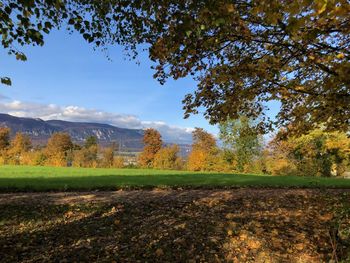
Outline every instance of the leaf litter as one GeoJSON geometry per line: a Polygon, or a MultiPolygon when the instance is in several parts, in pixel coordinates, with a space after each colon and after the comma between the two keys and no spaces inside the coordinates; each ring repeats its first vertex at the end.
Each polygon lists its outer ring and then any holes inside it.
{"type": "Polygon", "coordinates": [[[104,192],[32,193],[0,194],[0,262],[198,262],[346,262],[349,258],[350,239],[346,239],[350,230],[346,223],[350,217],[350,190],[284,189],[180,190],[168,189],[104,192]]]}

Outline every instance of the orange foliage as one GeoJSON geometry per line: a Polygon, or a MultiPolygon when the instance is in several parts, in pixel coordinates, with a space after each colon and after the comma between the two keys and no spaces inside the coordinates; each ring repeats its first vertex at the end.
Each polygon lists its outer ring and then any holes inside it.
{"type": "Polygon", "coordinates": [[[177,144],[162,148],[155,154],[154,163],[154,168],[163,169],[181,169],[182,167],[182,160],[178,155],[179,151],[179,147],[177,144]]]}
{"type": "Polygon", "coordinates": [[[54,133],[48,141],[45,151],[46,154],[48,158],[48,164],[54,166],[67,166],[69,159],[71,158],[73,146],[70,135],[66,133],[54,133]]]}
{"type": "Polygon", "coordinates": [[[205,170],[207,162],[208,157],[208,153],[204,151],[200,150],[192,150],[192,151],[188,157],[188,164],[187,166],[188,170],[193,171],[201,171],[205,170]]]}
{"type": "Polygon", "coordinates": [[[0,151],[4,150],[9,146],[10,142],[10,129],[8,128],[0,127],[0,151]]]}
{"type": "Polygon", "coordinates": [[[200,128],[196,128],[193,132],[193,141],[192,150],[188,158],[187,169],[194,171],[220,171],[227,170],[228,166],[225,164],[223,156],[219,150],[216,145],[216,141],[213,135],[207,132],[200,128]]]}
{"type": "Polygon", "coordinates": [[[121,156],[116,156],[115,158],[114,156],[113,167],[116,168],[123,168],[125,165],[125,159],[121,156]]]}
{"type": "Polygon", "coordinates": [[[73,156],[73,160],[72,165],[76,167],[93,167],[93,168],[97,167],[97,158],[98,146],[96,145],[92,145],[87,148],[83,148],[79,150],[75,150],[73,156]]]}
{"type": "Polygon", "coordinates": [[[31,141],[29,136],[19,132],[15,136],[11,142],[8,152],[9,163],[14,164],[23,164],[23,163],[22,159],[24,154],[30,150],[32,146],[31,141]]]}
{"type": "Polygon", "coordinates": [[[102,155],[102,159],[100,163],[100,167],[107,168],[109,168],[113,166],[114,162],[114,152],[113,148],[110,147],[103,150],[102,155]]]}
{"type": "Polygon", "coordinates": [[[145,145],[142,152],[141,153],[138,158],[138,161],[141,167],[153,167],[153,162],[156,154],[161,148],[163,143],[161,137],[160,133],[156,130],[151,128],[146,130],[143,139],[144,145],[145,145]]]}

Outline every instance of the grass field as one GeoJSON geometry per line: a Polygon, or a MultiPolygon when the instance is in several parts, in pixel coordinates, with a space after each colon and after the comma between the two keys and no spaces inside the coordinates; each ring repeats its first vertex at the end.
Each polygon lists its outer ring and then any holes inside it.
{"type": "MultiPolygon", "coordinates": [[[[349,262],[350,248],[348,241],[340,241],[336,226],[347,226],[350,209],[350,179],[293,177],[229,174],[133,169],[93,169],[19,166],[0,166],[0,248],[1,262],[166,262],[349,262]],[[121,188],[139,188],[131,191],[101,191],[121,188]],[[233,187],[226,190],[220,187],[233,187]],[[303,189],[299,188],[322,188],[318,189],[303,189]],[[345,189],[330,189],[326,188],[349,188],[345,189]]],[[[340,233],[348,233],[348,227],[340,233]]]]}
{"type": "Polygon", "coordinates": [[[0,166],[0,191],[38,191],[53,190],[57,191],[68,190],[110,190],[122,188],[141,188],[164,187],[202,187],[206,188],[215,187],[275,187],[330,188],[350,188],[350,179],[326,178],[283,176],[271,176],[240,174],[198,173],[183,171],[172,171],[140,169],[111,169],[75,168],[67,167],[63,168],[53,167],[9,166],[0,166]]]}

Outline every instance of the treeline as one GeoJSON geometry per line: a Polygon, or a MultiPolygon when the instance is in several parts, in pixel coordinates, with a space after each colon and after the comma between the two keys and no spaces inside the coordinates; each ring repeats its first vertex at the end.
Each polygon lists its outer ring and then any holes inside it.
{"type": "Polygon", "coordinates": [[[38,165],[87,167],[100,167],[111,168],[109,167],[121,168],[125,166],[125,161],[123,157],[119,156],[114,156],[114,147],[103,148],[98,145],[96,137],[92,136],[88,137],[85,141],[85,144],[81,146],[73,143],[69,134],[65,133],[54,133],[50,138],[45,147],[33,147],[29,136],[22,133],[17,133],[11,141],[10,136],[10,129],[6,128],[0,128],[0,164],[31,165],[38,165]]]}
{"type": "Polygon", "coordinates": [[[73,143],[69,135],[65,133],[54,133],[45,147],[33,147],[29,136],[18,132],[10,141],[10,130],[6,128],[0,128],[0,164],[35,165],[67,166],[82,167],[113,167],[117,168],[132,167],[178,170],[230,172],[283,175],[318,176],[341,176],[350,168],[350,138],[346,133],[338,132],[326,132],[321,129],[316,129],[306,135],[290,137],[286,130],[281,130],[266,143],[263,138],[258,132],[253,122],[248,117],[242,117],[237,120],[229,120],[219,126],[220,130],[219,135],[220,146],[217,143],[217,139],[211,134],[200,128],[195,128],[193,132],[193,142],[191,151],[187,157],[181,157],[179,145],[165,145],[158,130],[152,129],[145,130],[143,141],[144,145],[143,151],[137,157],[137,162],[131,162],[124,157],[115,155],[115,147],[102,148],[98,145],[96,137],[91,136],[85,139],[85,145],[78,145],[73,143]]]}
{"type": "Polygon", "coordinates": [[[179,147],[175,145],[164,147],[159,132],[153,129],[146,130],[144,138],[145,147],[139,158],[139,165],[143,167],[163,169],[181,169],[195,171],[206,171],[229,172],[250,173],[280,175],[319,176],[341,176],[349,169],[350,161],[350,138],[346,133],[338,132],[326,132],[321,129],[316,129],[308,134],[297,137],[288,137],[286,130],[280,130],[267,144],[257,130],[253,122],[248,117],[242,117],[237,120],[229,120],[221,124],[219,136],[222,145],[218,147],[216,137],[200,128],[196,128],[193,132],[193,140],[192,149],[186,160],[179,156],[179,147]]]}

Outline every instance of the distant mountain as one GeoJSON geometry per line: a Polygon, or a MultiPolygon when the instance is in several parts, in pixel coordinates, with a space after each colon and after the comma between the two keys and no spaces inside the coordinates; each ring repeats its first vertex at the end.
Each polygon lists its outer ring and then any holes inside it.
{"type": "MultiPolygon", "coordinates": [[[[65,132],[69,134],[74,142],[78,144],[83,144],[85,140],[88,136],[96,136],[99,143],[103,146],[107,146],[116,143],[120,146],[120,151],[138,152],[142,150],[143,146],[143,142],[142,142],[144,131],[141,129],[133,129],[121,128],[106,124],[95,123],[75,122],[56,120],[51,120],[45,121],[38,118],[29,118],[17,117],[7,114],[0,113],[0,127],[7,127],[11,129],[11,136],[14,136],[17,132],[21,132],[30,136],[34,145],[45,145],[53,133],[58,132],[65,132]]],[[[185,144],[179,144],[180,150],[180,154],[183,156],[187,156],[191,149],[191,145],[185,144]]],[[[165,143],[165,145],[170,145],[173,143],[165,143]]]]}
{"type": "Polygon", "coordinates": [[[143,146],[142,140],[144,131],[141,129],[131,129],[121,128],[106,124],[95,123],[73,122],[58,120],[51,120],[45,121],[41,119],[27,118],[17,117],[6,114],[0,114],[0,127],[7,127],[11,129],[11,133],[12,137],[16,132],[21,132],[27,134],[31,137],[33,144],[45,144],[52,134],[56,132],[67,132],[75,143],[82,144],[87,136],[96,136],[101,145],[109,145],[114,142],[121,145],[122,150],[135,151],[140,151],[143,146]]]}

